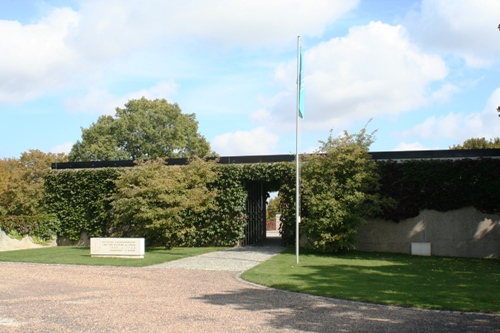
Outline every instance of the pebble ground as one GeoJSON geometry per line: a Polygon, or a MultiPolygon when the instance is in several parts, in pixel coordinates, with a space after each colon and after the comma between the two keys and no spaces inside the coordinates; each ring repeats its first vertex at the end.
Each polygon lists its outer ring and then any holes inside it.
{"type": "Polygon", "coordinates": [[[0,263],[0,332],[222,332],[469,332],[474,333],[489,332],[500,332],[500,316],[429,311],[366,304],[330,299],[275,290],[243,282],[236,278],[241,272],[265,260],[281,250],[278,246],[263,246],[222,251],[176,262],[143,268],[55,265],[0,263]]]}

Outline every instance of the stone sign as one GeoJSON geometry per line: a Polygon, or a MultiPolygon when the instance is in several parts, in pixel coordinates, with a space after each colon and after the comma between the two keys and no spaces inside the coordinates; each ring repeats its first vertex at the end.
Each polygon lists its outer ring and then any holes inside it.
{"type": "Polygon", "coordinates": [[[144,238],[91,238],[90,245],[91,257],[106,257],[129,258],[144,258],[145,250],[145,242],[144,238]]]}
{"type": "Polygon", "coordinates": [[[412,255],[431,256],[431,243],[429,242],[411,242],[411,253],[412,255]]]}

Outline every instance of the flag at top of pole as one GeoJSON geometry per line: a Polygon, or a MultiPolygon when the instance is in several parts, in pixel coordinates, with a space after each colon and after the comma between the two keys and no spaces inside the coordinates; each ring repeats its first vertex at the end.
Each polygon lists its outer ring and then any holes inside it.
{"type": "Polygon", "coordinates": [[[298,107],[299,115],[301,119],[304,119],[304,92],[303,71],[303,60],[301,44],[301,39],[299,35],[298,40],[298,57],[299,57],[298,61],[299,65],[298,74],[298,107]]]}

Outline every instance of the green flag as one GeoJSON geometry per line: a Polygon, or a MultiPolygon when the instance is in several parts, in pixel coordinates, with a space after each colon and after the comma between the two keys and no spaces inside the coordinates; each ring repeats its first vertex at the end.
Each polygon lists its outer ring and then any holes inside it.
{"type": "Polygon", "coordinates": [[[301,45],[299,45],[299,77],[298,81],[299,87],[299,114],[300,118],[304,119],[304,92],[303,73],[303,64],[302,66],[303,61],[302,50],[301,45]]]}

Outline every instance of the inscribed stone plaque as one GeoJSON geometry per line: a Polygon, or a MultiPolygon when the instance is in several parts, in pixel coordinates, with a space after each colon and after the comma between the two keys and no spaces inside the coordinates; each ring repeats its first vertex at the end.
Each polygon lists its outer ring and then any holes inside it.
{"type": "Polygon", "coordinates": [[[411,245],[411,253],[412,255],[431,256],[431,243],[429,242],[412,242],[411,245]]]}
{"type": "Polygon", "coordinates": [[[145,250],[145,243],[144,238],[91,238],[91,244],[90,248],[92,257],[106,257],[129,258],[144,258],[145,250]]]}

